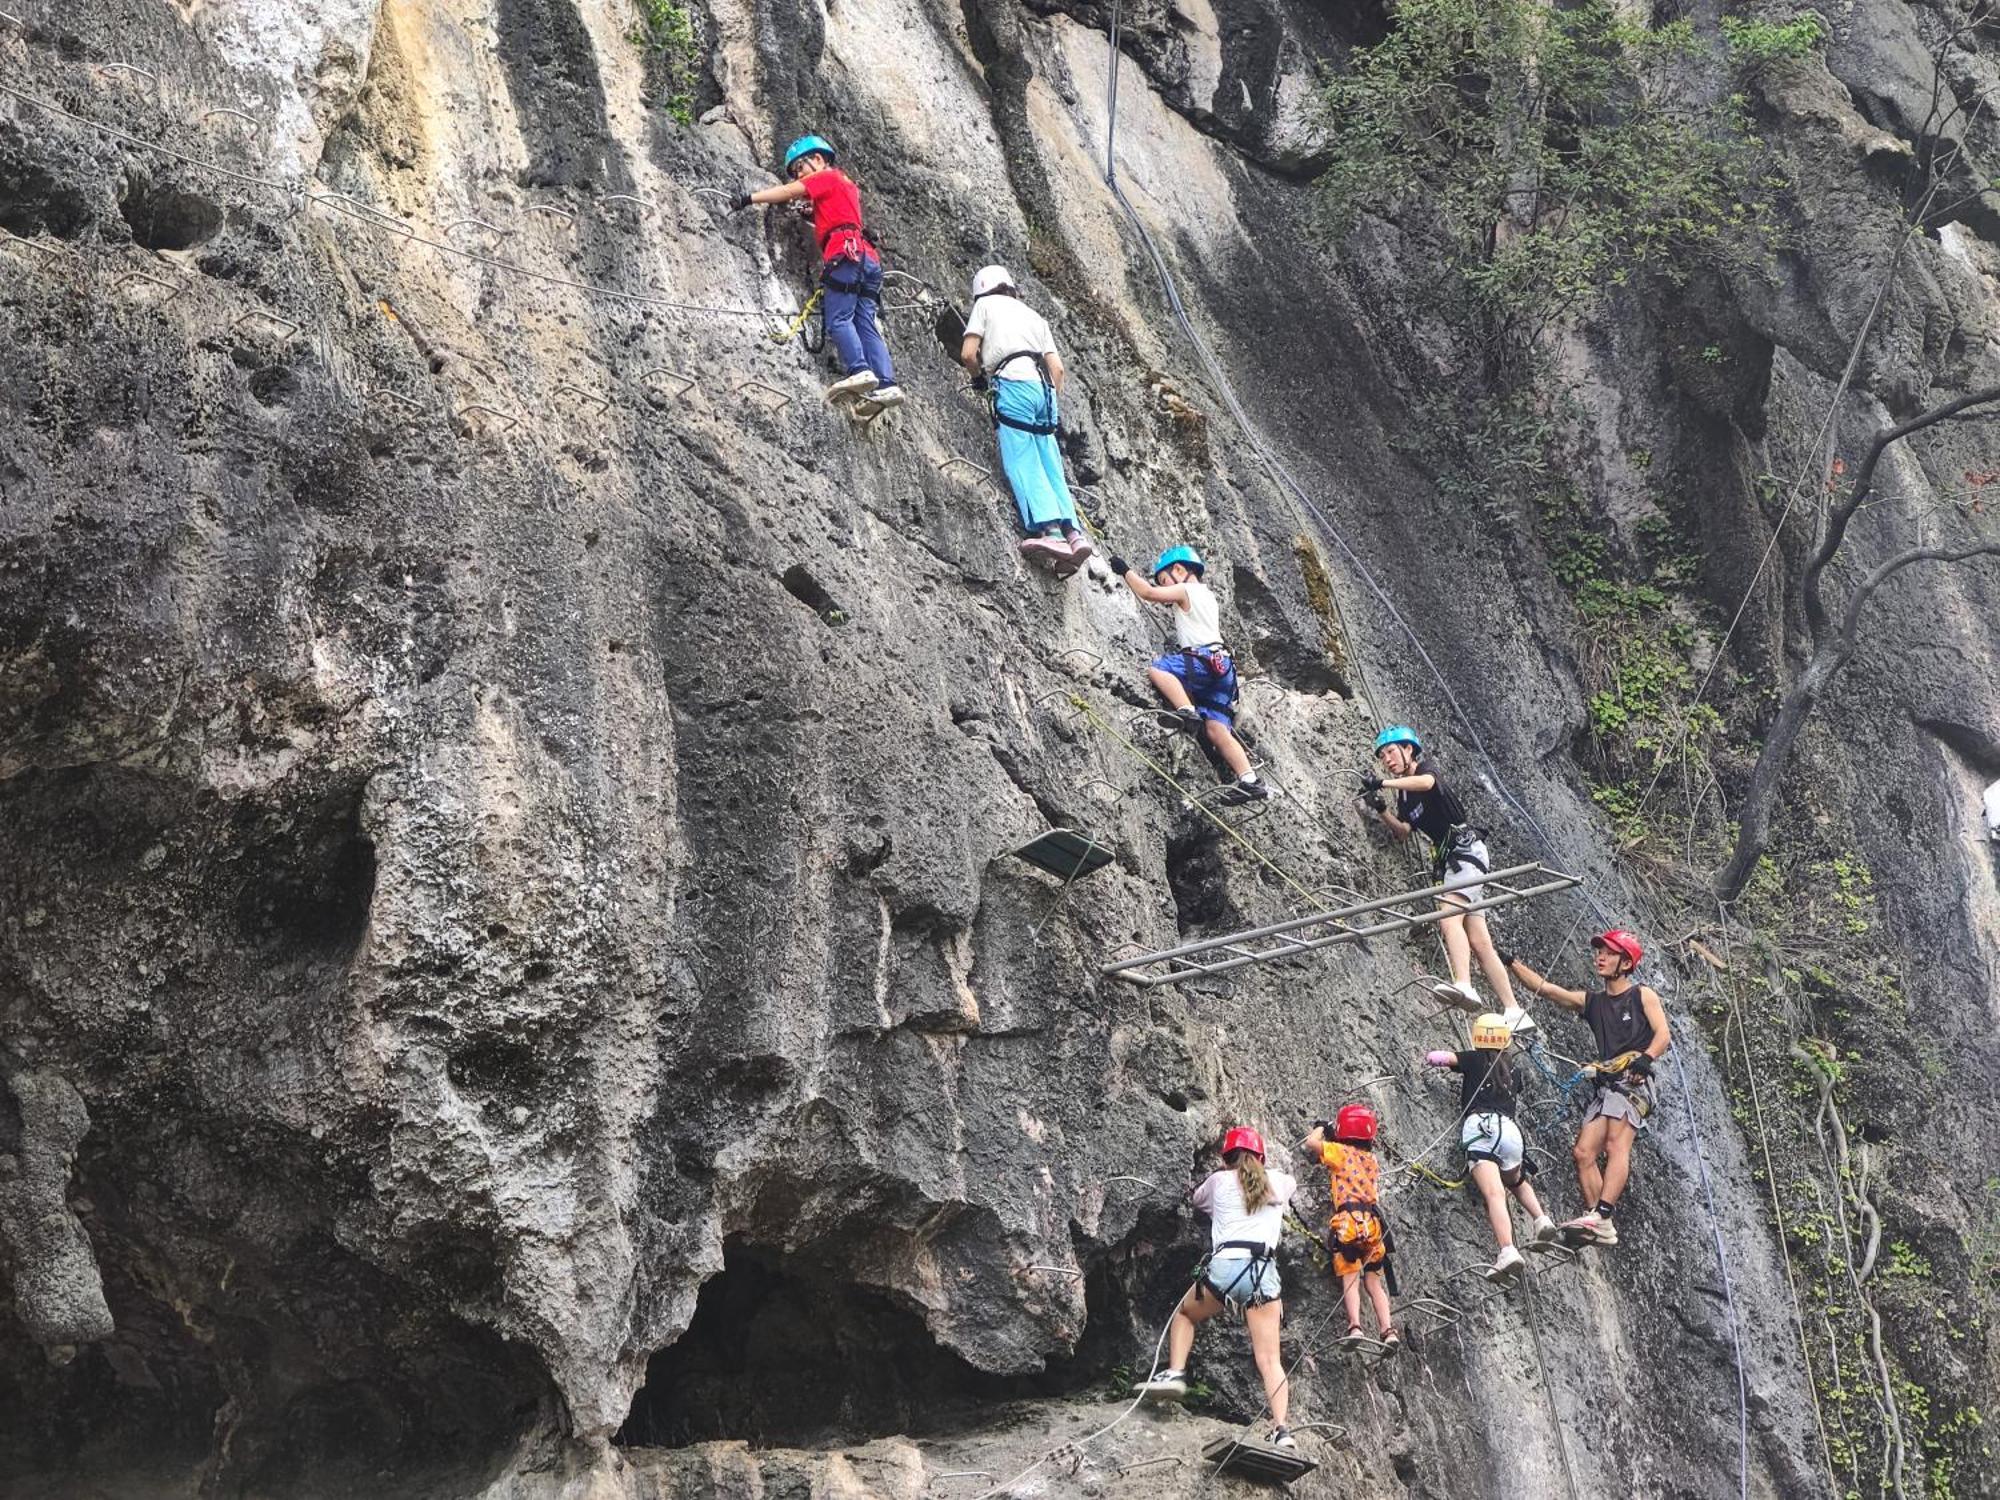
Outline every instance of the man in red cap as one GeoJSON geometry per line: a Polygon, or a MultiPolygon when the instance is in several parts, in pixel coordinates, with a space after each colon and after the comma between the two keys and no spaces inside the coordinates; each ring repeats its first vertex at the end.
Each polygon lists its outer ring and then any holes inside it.
{"type": "Polygon", "coordinates": [[[1604,988],[1586,992],[1552,984],[1516,957],[1503,958],[1512,974],[1538,997],[1545,997],[1566,1010],[1579,1011],[1595,1037],[1598,1060],[1584,1070],[1596,1086],[1572,1153],[1587,1212],[1559,1226],[1566,1241],[1611,1246],[1618,1242],[1613,1212],[1629,1178],[1631,1148],[1653,1107],[1651,1084],[1654,1063],[1672,1043],[1661,999],[1653,989],[1632,979],[1644,951],[1631,932],[1614,928],[1591,939],[1594,969],[1604,988]]]}

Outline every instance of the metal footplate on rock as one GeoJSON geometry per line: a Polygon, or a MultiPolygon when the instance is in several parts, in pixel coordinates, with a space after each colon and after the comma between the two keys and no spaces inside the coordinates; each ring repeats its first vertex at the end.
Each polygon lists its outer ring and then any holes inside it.
{"type": "Polygon", "coordinates": [[[1582,879],[1534,861],[1493,871],[1484,878],[1481,900],[1445,909],[1435,899],[1448,889],[1440,883],[1402,894],[1348,904],[1283,922],[1114,961],[1100,968],[1100,975],[1140,986],[1157,986],[1207,978],[1341,944],[1355,944],[1375,935],[1414,929],[1452,915],[1495,909],[1578,886],[1582,879]]]}
{"type": "Polygon", "coordinates": [[[1097,870],[1112,862],[1113,851],[1090,834],[1065,827],[1057,827],[1046,831],[1027,843],[1008,851],[1011,856],[1021,859],[1066,881],[1072,881],[1097,870]]]}
{"type": "Polygon", "coordinates": [[[1319,1466],[1315,1461],[1300,1456],[1296,1450],[1278,1448],[1255,1439],[1223,1437],[1212,1441],[1201,1450],[1204,1460],[1215,1466],[1218,1473],[1225,1471],[1261,1482],[1288,1484],[1310,1473],[1319,1466]]]}

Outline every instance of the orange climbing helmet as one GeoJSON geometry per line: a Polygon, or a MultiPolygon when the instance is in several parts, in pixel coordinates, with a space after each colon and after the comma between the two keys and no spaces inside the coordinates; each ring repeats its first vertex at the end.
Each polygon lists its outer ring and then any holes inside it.
{"type": "Polygon", "coordinates": [[[1260,1133],[1251,1127],[1238,1126],[1232,1128],[1226,1133],[1222,1147],[1222,1154],[1225,1158],[1235,1151],[1246,1150],[1252,1153],[1261,1161],[1265,1159],[1265,1145],[1260,1133]]]}
{"type": "Polygon", "coordinates": [[[1372,1107],[1364,1103],[1355,1103],[1343,1106],[1337,1113],[1334,1134],[1337,1140],[1348,1141],[1372,1141],[1377,1137],[1379,1126],[1378,1116],[1372,1107]]]}
{"type": "Polygon", "coordinates": [[[1592,948],[1600,948],[1617,953],[1625,959],[1631,969],[1636,969],[1643,957],[1643,948],[1635,936],[1629,931],[1622,929],[1610,929],[1592,938],[1591,943],[1592,948]]]}

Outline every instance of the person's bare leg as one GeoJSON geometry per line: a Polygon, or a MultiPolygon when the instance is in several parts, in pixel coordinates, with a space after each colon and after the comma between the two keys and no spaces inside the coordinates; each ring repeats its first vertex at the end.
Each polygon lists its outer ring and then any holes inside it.
{"type": "Polygon", "coordinates": [[[1349,1328],[1358,1328],[1360,1321],[1360,1291],[1361,1271],[1342,1273],[1343,1299],[1349,1328]]]}
{"type": "Polygon", "coordinates": [[[1169,1358],[1166,1368],[1185,1371],[1189,1359],[1197,1325],[1211,1317],[1220,1309],[1220,1301],[1211,1301],[1199,1287],[1195,1287],[1184,1296],[1171,1321],[1168,1345],[1169,1358]]]}
{"type": "MultiPolygon", "coordinates": [[[[1450,977],[1454,983],[1468,983],[1470,968],[1470,951],[1466,930],[1466,916],[1462,913],[1440,919],[1438,924],[1446,952],[1450,977]]],[[[1446,898],[1440,902],[1445,908],[1455,910],[1462,904],[1446,898]]]]}
{"type": "Polygon", "coordinates": [[[1192,707],[1191,701],[1184,685],[1177,677],[1157,667],[1148,667],[1148,678],[1158,694],[1175,710],[1192,707]]]}
{"type": "Polygon", "coordinates": [[[1382,1273],[1378,1271],[1370,1271],[1365,1278],[1380,1333],[1385,1334],[1391,1330],[1393,1326],[1391,1306],[1382,1273]]]}
{"type": "Polygon", "coordinates": [[[1239,779],[1250,772],[1250,764],[1246,753],[1229,729],[1218,721],[1206,719],[1205,724],[1208,738],[1235,776],[1239,779]]]}
{"type": "Polygon", "coordinates": [[[1579,1133],[1572,1152],[1585,1213],[1592,1210],[1600,1200],[1603,1183],[1597,1159],[1604,1152],[1608,1121],[1603,1115],[1588,1121],[1579,1133]]]}
{"type": "Polygon", "coordinates": [[[1513,1243],[1510,1217],[1499,1167],[1491,1161],[1481,1160],[1471,1164],[1471,1175],[1485,1205],[1488,1217],[1499,1247],[1504,1249],[1513,1243]]]}
{"type": "Polygon", "coordinates": [[[1515,1197],[1530,1216],[1531,1220],[1540,1218],[1544,1216],[1543,1208],[1529,1181],[1524,1177],[1510,1189],[1515,1197]]]}
{"type": "Polygon", "coordinates": [[[1598,1198],[1592,1201],[1592,1206],[1601,1201],[1615,1205],[1619,1200],[1629,1180],[1631,1150],[1637,1135],[1634,1127],[1625,1120],[1606,1121],[1608,1127],[1605,1142],[1606,1155],[1598,1198]]]}
{"type": "Polygon", "coordinates": [[[1282,1316],[1282,1301],[1275,1301],[1245,1311],[1254,1359],[1267,1393],[1271,1415],[1275,1425],[1285,1425],[1289,1401],[1287,1377],[1283,1368],[1280,1351],[1282,1316]]]}
{"type": "Polygon", "coordinates": [[[1500,1002],[1502,1011],[1515,1007],[1516,1001],[1507,970],[1500,960],[1496,947],[1491,938],[1484,912],[1474,912],[1467,915],[1464,925],[1472,953],[1477,959],[1490,987],[1500,1002]]]}

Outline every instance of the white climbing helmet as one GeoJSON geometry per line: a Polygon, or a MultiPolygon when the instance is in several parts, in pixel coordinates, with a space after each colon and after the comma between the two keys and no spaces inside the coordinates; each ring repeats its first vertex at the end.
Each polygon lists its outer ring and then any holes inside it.
{"type": "Polygon", "coordinates": [[[1000,289],[1013,286],[1013,278],[1006,267],[995,264],[983,267],[974,275],[971,285],[971,295],[975,301],[1000,289]]]}

